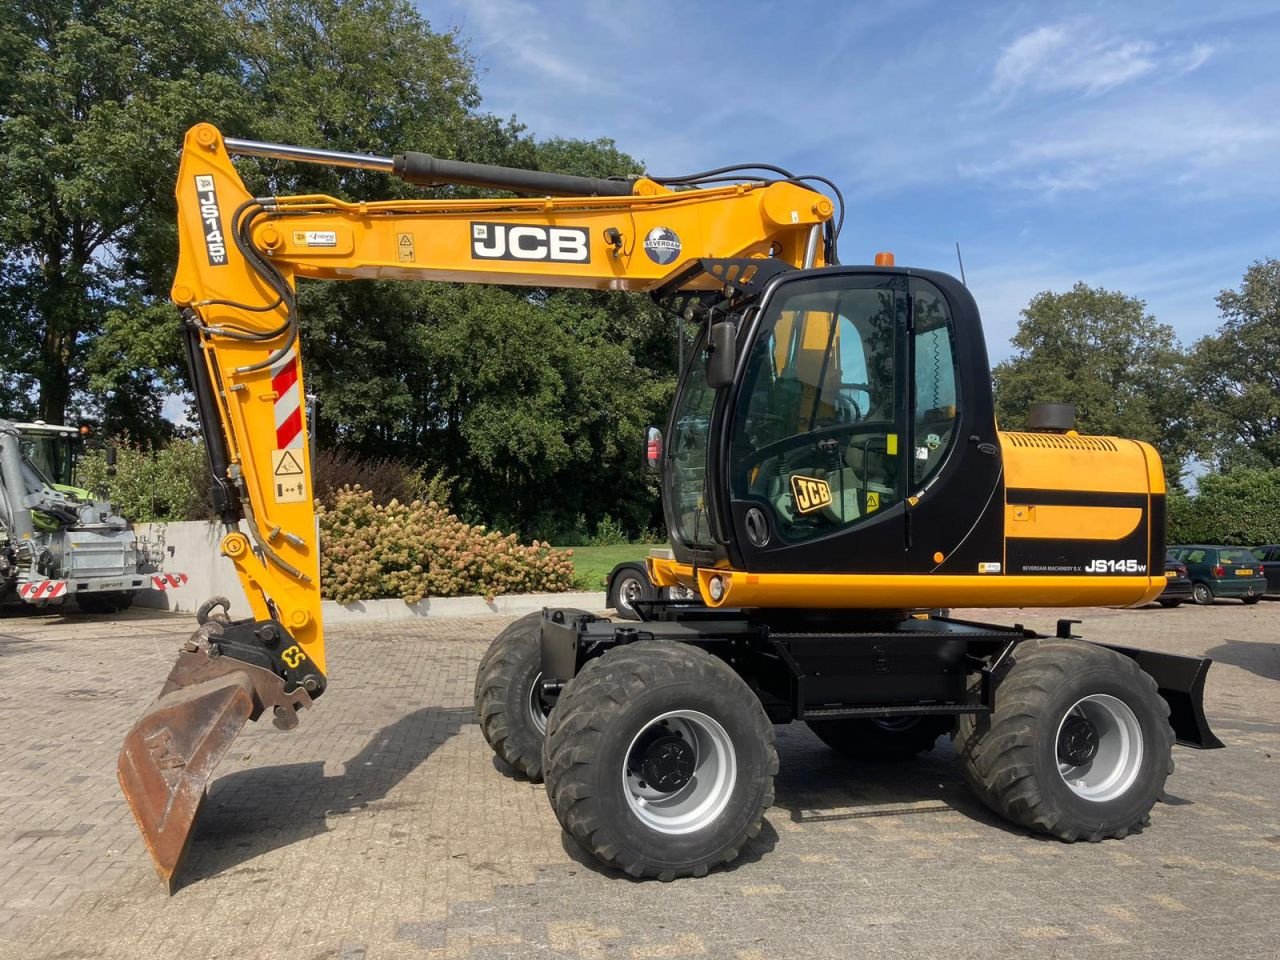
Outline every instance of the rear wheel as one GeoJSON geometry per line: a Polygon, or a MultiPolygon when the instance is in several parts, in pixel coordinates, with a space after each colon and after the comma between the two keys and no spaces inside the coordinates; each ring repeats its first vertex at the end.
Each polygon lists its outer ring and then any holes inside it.
{"type": "Polygon", "coordinates": [[[565,689],[551,715],[544,750],[545,786],[559,821],[576,842],[602,862],[634,876],[664,879],[705,875],[710,868],[736,859],[746,842],[759,833],[764,811],[773,801],[773,778],[778,766],[773,727],[753,691],[727,664],[695,647],[664,641],[644,641],[621,646],[588,663],[565,689]]]}
{"type": "Polygon", "coordinates": [[[996,689],[996,711],[990,715],[962,715],[956,728],[963,773],[980,798],[997,813],[1022,826],[1069,841],[1117,838],[1142,830],[1173,766],[1169,709],[1152,680],[1132,660],[1111,650],[1074,640],[1026,642],[1015,652],[1015,662],[996,689]]]}
{"type": "Polygon", "coordinates": [[[1211,605],[1214,601],[1214,594],[1209,584],[1198,582],[1193,585],[1193,598],[1195,602],[1200,605],[1211,605]]]}
{"type": "MultiPolygon", "coordinates": [[[[509,624],[492,642],[477,671],[474,694],[475,713],[483,735],[496,754],[519,772],[536,782],[542,779],[542,745],[550,704],[541,696],[541,611],[534,611],[509,624]]],[[[566,620],[587,612],[566,608],[563,612],[566,620]]]]}
{"type": "Polygon", "coordinates": [[[939,736],[953,728],[954,718],[947,716],[906,716],[869,719],[806,720],[807,725],[828,747],[852,759],[866,761],[888,761],[908,759],[931,749],[939,736]]]}
{"type": "Polygon", "coordinates": [[[1163,599],[1158,601],[1160,605],[1166,608],[1175,608],[1181,605],[1183,601],[1182,599],[1163,599]]]}

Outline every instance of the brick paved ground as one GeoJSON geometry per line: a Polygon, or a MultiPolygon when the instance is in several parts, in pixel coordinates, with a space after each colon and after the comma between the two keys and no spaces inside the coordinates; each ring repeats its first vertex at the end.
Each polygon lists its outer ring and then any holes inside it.
{"type": "MultiPolygon", "coordinates": [[[[735,867],[693,882],[637,883],[601,872],[564,841],[540,787],[511,778],[498,769],[471,718],[474,666],[503,620],[441,621],[333,629],[332,688],[292,735],[250,724],[218,771],[176,896],[165,898],[114,780],[115,755],[122,736],[159,687],[189,620],[140,614],[114,619],[5,616],[0,627],[0,958],[293,957],[342,960],[531,957],[580,958],[1006,957],[1261,958],[1280,954],[1280,766],[1280,604],[1222,604],[1210,609],[1087,611],[1088,636],[1219,657],[1210,677],[1207,703],[1228,751],[1176,750],[1177,770],[1149,831],[1125,841],[1073,846],[1031,837],[996,821],[967,794],[945,741],[918,763],[874,769],[841,762],[798,724],[778,731],[782,770],[766,829],[735,867]]],[[[1020,611],[1006,616],[1048,630],[1058,612],[1020,611]]]]}

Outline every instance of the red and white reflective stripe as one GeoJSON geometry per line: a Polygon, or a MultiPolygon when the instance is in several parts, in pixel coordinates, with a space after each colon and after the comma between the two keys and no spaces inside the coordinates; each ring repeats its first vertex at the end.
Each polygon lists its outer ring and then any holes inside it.
{"type": "Polygon", "coordinates": [[[163,573],[152,576],[153,587],[158,590],[163,590],[180,587],[188,582],[188,575],[184,573],[163,573]]]}
{"type": "Polygon", "coordinates": [[[274,416],[277,449],[298,448],[303,447],[301,396],[298,364],[296,351],[292,350],[272,368],[272,388],[276,395],[274,403],[274,416]]]}
{"type": "Polygon", "coordinates": [[[66,591],[67,581],[55,580],[29,582],[19,586],[19,594],[22,599],[29,601],[54,599],[62,595],[66,591]]]}

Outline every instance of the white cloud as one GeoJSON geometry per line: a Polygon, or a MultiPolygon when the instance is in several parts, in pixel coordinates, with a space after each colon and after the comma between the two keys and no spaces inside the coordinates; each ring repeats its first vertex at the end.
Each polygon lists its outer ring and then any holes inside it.
{"type": "Polygon", "coordinates": [[[1049,195],[1102,188],[1138,179],[1146,190],[1156,183],[1176,186],[1186,195],[1208,196],[1225,188],[1234,191],[1251,186],[1242,180],[1262,171],[1280,136],[1280,127],[1260,125],[1252,115],[1237,115],[1223,104],[1189,98],[1181,99],[1151,98],[1111,108],[1064,115],[1056,123],[1016,132],[1006,144],[988,143],[988,153],[957,164],[960,175],[1049,195]],[[1228,168],[1238,171],[1228,183],[1213,175],[1228,168]]]}
{"type": "Polygon", "coordinates": [[[1008,103],[1019,93],[1076,93],[1086,96],[1098,95],[1158,71],[1188,72],[1202,66],[1214,53],[1213,46],[1199,42],[1188,50],[1164,47],[1148,39],[1123,39],[1099,36],[1087,24],[1063,24],[1040,26],[1021,35],[1002,50],[992,72],[991,93],[1008,103]]]}
{"type": "Polygon", "coordinates": [[[469,27],[476,30],[472,46],[473,52],[488,51],[490,55],[504,56],[513,60],[516,65],[536,72],[542,79],[578,86],[601,82],[601,78],[592,76],[571,57],[558,53],[552,37],[538,25],[544,21],[536,5],[525,0],[471,0],[466,6],[467,19],[462,25],[464,34],[469,27]]]}
{"type": "Polygon", "coordinates": [[[997,90],[1004,91],[1016,89],[1024,85],[1046,66],[1052,55],[1066,44],[1069,38],[1069,31],[1062,25],[1043,26],[1024,34],[1004,49],[994,69],[993,85],[997,90]]]}
{"type": "Polygon", "coordinates": [[[1174,63],[1182,73],[1189,73],[1198,69],[1217,53],[1218,49],[1214,45],[1206,43],[1197,43],[1184,55],[1180,58],[1175,58],[1174,63]]]}

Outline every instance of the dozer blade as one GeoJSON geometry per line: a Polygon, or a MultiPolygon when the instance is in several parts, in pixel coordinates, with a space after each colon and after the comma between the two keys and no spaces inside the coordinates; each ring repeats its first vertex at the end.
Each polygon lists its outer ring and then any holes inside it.
{"type": "Polygon", "coordinates": [[[171,692],[158,699],[127,735],[118,762],[118,778],[167,893],[174,891],[174,877],[186,851],[212,772],[254,711],[254,685],[247,672],[238,671],[171,692]]]}
{"type": "Polygon", "coordinates": [[[225,624],[209,621],[186,643],[157,699],[126,736],[118,762],[118,779],[168,894],[173,894],[177,873],[189,843],[211,774],[245,724],[269,711],[277,728],[291,729],[298,724],[297,710],[311,705],[312,697],[301,685],[287,691],[284,678],[266,666],[251,663],[226,651],[252,649],[236,642],[236,631],[248,629],[249,622],[225,624]]]}

